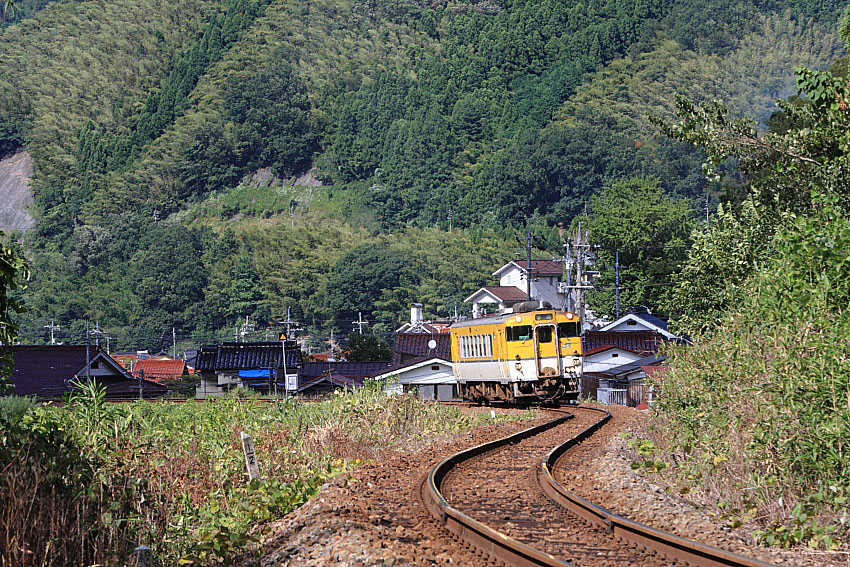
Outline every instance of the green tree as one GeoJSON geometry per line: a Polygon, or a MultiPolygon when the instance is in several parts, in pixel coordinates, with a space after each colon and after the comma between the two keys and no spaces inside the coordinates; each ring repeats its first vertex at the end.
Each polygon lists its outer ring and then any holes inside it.
{"type": "Polygon", "coordinates": [[[355,362],[376,361],[388,361],[392,356],[392,349],[377,337],[369,335],[364,335],[356,332],[349,335],[347,343],[345,356],[346,360],[355,362]]]}
{"type": "MultiPolygon", "coordinates": [[[[718,221],[705,229],[676,279],[674,303],[682,308],[678,329],[694,335],[714,327],[721,314],[735,303],[746,290],[738,290],[772,254],[774,233],[795,217],[813,214],[828,205],[839,211],[850,211],[850,140],[846,134],[850,115],[850,88],[846,80],[830,72],[797,68],[798,97],[778,103],[785,115],[781,130],[761,133],[752,120],[731,119],[726,108],[719,101],[700,106],[682,98],[677,99],[677,124],[666,124],[656,119],[664,132],[676,139],[694,144],[707,151],[706,170],[716,178],[718,169],[726,160],[734,160],[747,180],[747,198],[738,211],[722,210],[718,221]]],[[[850,45],[850,13],[848,9],[842,30],[845,39],[850,45]]]]}
{"type": "Polygon", "coordinates": [[[310,115],[311,106],[305,86],[286,59],[287,53],[276,53],[268,67],[259,72],[245,76],[233,75],[224,84],[224,102],[228,115],[238,125],[237,134],[238,144],[236,150],[239,161],[250,169],[269,166],[277,177],[285,178],[308,169],[317,146],[317,134],[313,131],[310,115]]]}
{"type": "Polygon", "coordinates": [[[601,273],[596,285],[597,289],[588,294],[588,302],[597,313],[611,317],[615,314],[616,295],[615,284],[615,266],[619,250],[620,276],[620,305],[621,313],[629,306],[644,305],[655,311],[669,313],[672,306],[669,300],[672,275],[686,255],[695,221],[691,203],[684,200],[674,200],[664,195],[658,179],[634,178],[616,182],[591,199],[591,215],[583,225],[589,230],[591,243],[598,245],[596,264],[601,273]]]}
{"type": "MultiPolygon", "coordinates": [[[[0,230],[0,346],[13,344],[17,335],[17,327],[12,317],[13,312],[22,312],[23,306],[19,299],[14,296],[14,292],[21,289],[29,274],[28,264],[20,252],[8,244],[3,243],[4,233],[0,230]]],[[[7,380],[11,355],[3,352],[0,356],[0,394],[11,391],[14,387],[7,380]]]]}
{"type": "MultiPolygon", "coordinates": [[[[334,314],[336,321],[346,323],[356,317],[358,311],[371,314],[376,310],[376,301],[383,290],[392,294],[405,306],[412,302],[413,298],[409,296],[411,284],[418,281],[419,277],[413,259],[390,246],[384,241],[359,245],[347,253],[337,262],[327,283],[326,304],[334,314]]],[[[405,315],[396,308],[393,312],[385,313],[380,322],[396,322],[405,315]]]]}
{"type": "Polygon", "coordinates": [[[142,239],[138,250],[131,260],[129,281],[132,290],[136,295],[139,303],[132,315],[132,323],[145,326],[156,336],[174,326],[192,329],[196,323],[191,309],[202,303],[204,296],[204,286],[206,282],[206,273],[201,262],[201,246],[197,232],[176,224],[164,222],[151,227],[142,239]]]}

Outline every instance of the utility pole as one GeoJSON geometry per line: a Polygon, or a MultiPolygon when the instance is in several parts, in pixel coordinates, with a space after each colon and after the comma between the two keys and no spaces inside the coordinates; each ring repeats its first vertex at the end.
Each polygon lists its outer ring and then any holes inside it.
{"type": "Polygon", "coordinates": [[[581,221],[579,222],[574,244],[565,244],[568,257],[567,262],[569,266],[567,278],[567,287],[569,295],[570,311],[576,310],[580,317],[582,327],[585,320],[585,292],[594,287],[585,281],[586,275],[584,271],[585,262],[591,245],[585,242],[582,233],[581,221]],[[572,266],[575,266],[576,274],[574,285],[571,280],[572,266]]]}
{"type": "Polygon", "coordinates": [[[104,332],[100,330],[99,325],[99,321],[96,321],[96,326],[94,331],[92,331],[95,336],[96,347],[99,348],[99,340],[100,336],[104,332]]]}
{"type": "Polygon", "coordinates": [[[362,319],[362,317],[361,312],[358,312],[358,319],[357,321],[353,321],[351,322],[352,326],[356,326],[358,328],[358,332],[362,337],[363,333],[363,326],[368,324],[368,321],[362,319]]]}
{"type": "Polygon", "coordinates": [[[55,345],[55,342],[54,331],[61,330],[61,327],[58,325],[54,325],[54,321],[52,320],[51,320],[49,325],[45,325],[44,328],[46,328],[50,330],[51,345],[55,345]]]}
{"type": "Polygon", "coordinates": [[[615,253],[615,293],[616,299],[615,320],[619,319],[620,313],[620,287],[619,285],[620,281],[619,274],[620,276],[619,253],[619,249],[617,249],[615,253]]]}
{"type": "Polygon", "coordinates": [[[90,375],[90,341],[89,322],[87,318],[86,323],[86,373],[87,381],[90,381],[91,376],[90,375]]]}
{"type": "Polygon", "coordinates": [[[705,213],[706,225],[710,224],[709,223],[709,197],[710,196],[706,195],[705,200],[705,213]]]}
{"type": "Polygon", "coordinates": [[[531,233],[530,227],[527,228],[527,237],[516,237],[517,241],[521,242],[525,241],[526,255],[526,292],[528,301],[532,299],[531,290],[532,271],[531,266],[531,250],[533,241],[538,237],[531,233]]]}
{"type": "Polygon", "coordinates": [[[449,228],[449,232],[451,232],[453,227],[453,209],[451,205],[450,204],[448,214],[449,228]]]}
{"type": "Polygon", "coordinates": [[[174,327],[172,327],[173,348],[173,359],[177,359],[176,338],[176,331],[174,327]]]}
{"type": "Polygon", "coordinates": [[[333,328],[330,331],[329,347],[330,345],[330,355],[328,358],[329,362],[334,355],[336,348],[336,344],[334,340],[333,328]]]}
{"type": "Polygon", "coordinates": [[[144,368],[139,369],[139,400],[143,400],[144,398],[143,394],[144,388],[144,368]]]}
{"type": "Polygon", "coordinates": [[[300,322],[294,321],[291,320],[290,312],[292,312],[288,306],[287,311],[287,319],[283,321],[279,321],[279,323],[285,326],[286,330],[285,335],[287,339],[293,339],[292,333],[294,332],[303,331],[303,328],[299,328],[300,322]]]}

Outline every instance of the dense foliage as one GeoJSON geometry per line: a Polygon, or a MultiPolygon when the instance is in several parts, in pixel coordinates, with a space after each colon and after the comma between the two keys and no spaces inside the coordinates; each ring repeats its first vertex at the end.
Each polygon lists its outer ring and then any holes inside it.
{"type": "MultiPolygon", "coordinates": [[[[657,405],[667,425],[662,435],[678,465],[679,481],[688,484],[696,481],[746,520],[754,520],[757,536],[763,543],[833,549],[848,538],[846,503],[850,490],[850,474],[847,441],[850,430],[850,370],[848,366],[850,275],[847,251],[850,244],[850,147],[846,130],[850,116],[850,91],[844,62],[839,62],[831,72],[797,68],[798,96],[781,104],[782,112],[771,121],[776,130],[762,134],[751,120],[732,120],[720,103],[698,105],[683,99],[678,102],[679,123],[665,127],[669,134],[707,149],[709,172],[732,157],[745,178],[745,199],[736,207],[723,207],[715,222],[694,235],[695,243],[678,278],[675,297],[684,310],[679,326],[699,339],[692,348],[674,350],[670,372],[664,377],[657,405]]],[[[850,46],[850,9],[841,30],[850,46]]]]}
{"type": "Polygon", "coordinates": [[[629,306],[647,306],[651,311],[670,313],[671,277],[686,256],[691,232],[695,225],[692,205],[684,200],[674,201],[665,197],[656,179],[631,179],[616,183],[604,189],[600,195],[591,199],[591,214],[584,222],[584,227],[589,230],[597,247],[594,265],[602,271],[587,299],[598,313],[612,318],[616,315],[618,287],[620,314],[629,306]]]}
{"type": "MultiPolygon", "coordinates": [[[[832,28],[837,3],[775,2],[716,2],[710,11],[694,0],[562,4],[545,0],[434,4],[358,3],[247,0],[114,3],[104,7],[69,0],[28,9],[25,16],[0,30],[0,155],[26,148],[34,158],[33,189],[40,226],[26,236],[35,276],[27,296],[31,309],[22,321],[27,341],[43,340],[44,323],[53,318],[75,334],[85,318],[101,321],[124,347],[161,346],[175,328],[184,340],[228,335],[246,315],[262,328],[291,307],[312,330],[329,324],[348,331],[351,315],[361,310],[384,333],[400,321],[411,301],[421,301],[432,314],[447,314],[513,253],[513,231],[533,222],[549,228],[582,212],[594,194],[628,177],[655,178],[666,195],[699,201],[710,192],[712,206],[737,187],[707,184],[700,172],[703,151],[656,135],[645,113],[671,116],[673,93],[684,90],[700,100],[731,91],[734,108],[764,122],[774,109],[772,100],[792,89],[791,64],[824,65],[841,49],[832,28]],[[378,287],[367,288],[356,281],[358,268],[378,287]],[[369,277],[372,265],[393,267],[387,274],[369,277]],[[353,254],[355,269],[346,269],[345,254],[353,254]]],[[[536,257],[562,254],[555,238],[536,257]]]]}
{"type": "MultiPolygon", "coordinates": [[[[5,242],[4,235],[0,230],[0,346],[13,344],[18,335],[18,328],[13,318],[14,313],[23,311],[23,306],[20,300],[16,295],[16,291],[21,288],[28,277],[29,269],[27,262],[19,250],[5,242]]],[[[10,360],[9,354],[0,350],[0,396],[14,388],[8,380],[8,375],[10,360]]]]}

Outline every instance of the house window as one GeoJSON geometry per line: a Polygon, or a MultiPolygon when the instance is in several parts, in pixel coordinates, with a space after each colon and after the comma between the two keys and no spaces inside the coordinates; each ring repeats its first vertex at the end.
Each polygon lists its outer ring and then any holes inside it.
{"type": "Polygon", "coordinates": [[[632,319],[628,320],[626,324],[632,326],[637,325],[637,321],[636,321],[632,319]]]}
{"type": "Polygon", "coordinates": [[[440,369],[439,365],[432,365],[431,368],[431,370],[436,371],[440,370],[440,369]]]}
{"type": "Polygon", "coordinates": [[[619,356],[618,353],[614,353],[611,355],[613,359],[614,358],[615,358],[619,356]]]}
{"type": "Polygon", "coordinates": [[[99,361],[93,361],[91,364],[91,368],[94,369],[100,368],[99,367],[99,361]]]}

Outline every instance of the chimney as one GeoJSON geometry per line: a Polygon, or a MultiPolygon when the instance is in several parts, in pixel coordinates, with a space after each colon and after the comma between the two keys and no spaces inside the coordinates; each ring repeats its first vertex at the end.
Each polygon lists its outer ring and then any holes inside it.
{"type": "Polygon", "coordinates": [[[423,318],[423,308],[421,303],[414,303],[411,308],[411,316],[410,321],[411,325],[416,325],[422,322],[423,318]]]}

